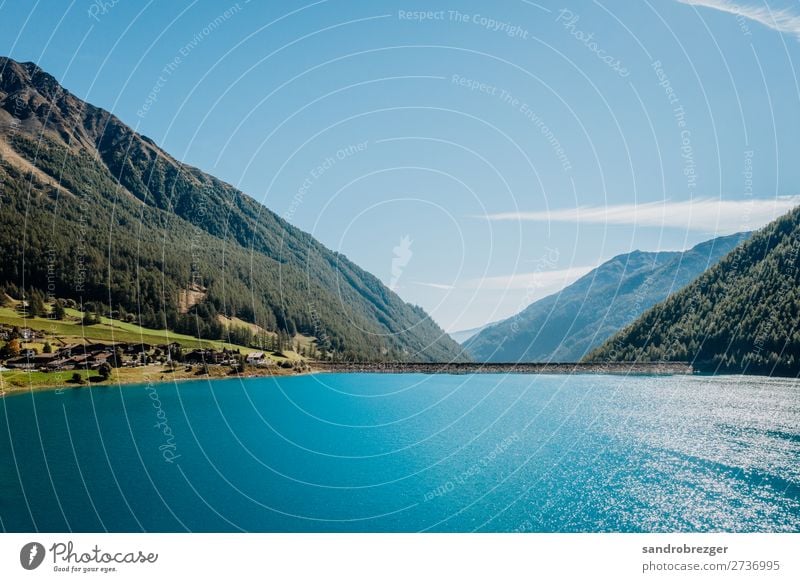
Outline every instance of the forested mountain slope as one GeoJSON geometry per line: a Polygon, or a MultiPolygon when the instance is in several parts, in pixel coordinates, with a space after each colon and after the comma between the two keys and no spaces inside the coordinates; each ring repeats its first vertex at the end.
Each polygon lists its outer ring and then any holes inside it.
{"type": "Polygon", "coordinates": [[[796,376],[800,370],[800,208],[797,208],[763,228],[686,288],[654,307],[591,354],[589,360],[689,361],[702,371],[770,374],[796,376]]]}
{"type": "Polygon", "coordinates": [[[405,303],[379,280],[231,186],[195,168],[182,164],[111,114],[78,99],[35,65],[0,59],[0,286],[27,291],[32,287],[48,294],[96,304],[98,309],[133,314],[141,325],[215,337],[225,333],[218,315],[240,318],[269,330],[314,335],[322,348],[346,358],[400,360],[448,360],[459,356],[460,348],[420,308],[405,303]]]}
{"type": "Polygon", "coordinates": [[[618,256],[601,265],[561,291],[535,302],[515,316],[486,328],[463,344],[475,360],[494,362],[576,362],[646,310],[686,285],[718,261],[749,235],[735,234],[703,242],[684,252],[648,252],[636,251],[618,256]]]}

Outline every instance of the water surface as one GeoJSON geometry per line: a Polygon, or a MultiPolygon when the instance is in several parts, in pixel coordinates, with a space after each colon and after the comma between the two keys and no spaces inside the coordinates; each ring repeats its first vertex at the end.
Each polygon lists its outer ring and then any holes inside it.
{"type": "Polygon", "coordinates": [[[301,377],[240,379],[42,392],[0,398],[0,530],[11,531],[531,531],[541,532],[658,531],[800,531],[800,388],[797,381],[746,377],[665,377],[477,375],[463,376],[321,374],[301,377]]]}

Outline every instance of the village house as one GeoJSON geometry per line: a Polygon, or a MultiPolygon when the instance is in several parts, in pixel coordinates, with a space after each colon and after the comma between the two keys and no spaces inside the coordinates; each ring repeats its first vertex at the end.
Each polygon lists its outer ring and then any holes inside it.
{"type": "Polygon", "coordinates": [[[239,354],[238,350],[234,351],[230,351],[226,349],[219,351],[211,349],[196,349],[183,356],[183,361],[190,364],[197,363],[201,363],[219,365],[231,364],[235,360],[235,356],[239,354]]]}
{"type": "Polygon", "coordinates": [[[31,349],[26,349],[21,352],[20,356],[8,360],[6,364],[8,368],[27,369],[33,369],[44,368],[48,363],[56,358],[55,354],[37,354],[35,350],[31,349]]]}
{"type": "Polygon", "coordinates": [[[73,368],[80,368],[82,369],[88,367],[88,362],[92,356],[88,354],[81,354],[73,356],[68,360],[71,364],[73,368]]]}
{"type": "Polygon", "coordinates": [[[83,348],[81,344],[71,343],[73,344],[67,344],[58,348],[55,352],[59,357],[64,358],[69,358],[74,355],[77,355],[79,348],[83,348]]]}
{"type": "Polygon", "coordinates": [[[145,343],[127,344],[124,349],[124,353],[130,355],[138,355],[143,353],[146,354],[152,350],[152,345],[145,343]]]}
{"type": "Polygon", "coordinates": [[[164,353],[167,353],[181,349],[181,344],[177,342],[172,342],[168,344],[160,344],[155,347],[160,350],[164,353]]]}
{"type": "Polygon", "coordinates": [[[74,363],[67,357],[59,357],[46,364],[47,371],[57,371],[70,370],[75,368],[74,363]]]}
{"type": "Polygon", "coordinates": [[[16,357],[6,361],[5,366],[10,369],[35,369],[36,364],[28,358],[24,357],[16,357]]]}
{"type": "Polygon", "coordinates": [[[258,352],[253,352],[247,355],[245,359],[246,363],[258,367],[266,367],[276,365],[276,362],[268,357],[264,352],[256,351],[258,352]]]}
{"type": "Polygon", "coordinates": [[[93,353],[103,351],[112,351],[116,348],[116,344],[96,343],[88,343],[81,347],[85,353],[93,353]]]}
{"type": "Polygon", "coordinates": [[[196,349],[184,356],[184,361],[187,363],[196,363],[215,364],[221,361],[221,355],[220,353],[210,349],[196,349]]]}
{"type": "Polygon", "coordinates": [[[90,369],[97,369],[102,365],[107,363],[111,364],[113,353],[108,351],[103,352],[97,352],[92,354],[87,362],[90,369]]]}
{"type": "Polygon", "coordinates": [[[206,362],[207,356],[207,351],[200,349],[196,349],[184,355],[184,362],[190,364],[195,364],[202,363],[206,362]]]}
{"type": "Polygon", "coordinates": [[[43,353],[35,355],[30,359],[33,361],[39,366],[42,367],[59,357],[55,353],[43,353]]]}

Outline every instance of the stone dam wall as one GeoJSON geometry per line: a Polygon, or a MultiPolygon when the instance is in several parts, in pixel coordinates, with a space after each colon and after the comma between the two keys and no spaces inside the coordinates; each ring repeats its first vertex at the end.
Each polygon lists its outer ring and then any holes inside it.
{"type": "Polygon", "coordinates": [[[685,362],[644,362],[640,363],[624,362],[602,363],[435,363],[369,362],[315,362],[312,367],[318,371],[348,373],[410,373],[433,374],[474,374],[478,373],[493,374],[605,374],[628,375],[685,375],[694,373],[692,366],[685,362]]]}

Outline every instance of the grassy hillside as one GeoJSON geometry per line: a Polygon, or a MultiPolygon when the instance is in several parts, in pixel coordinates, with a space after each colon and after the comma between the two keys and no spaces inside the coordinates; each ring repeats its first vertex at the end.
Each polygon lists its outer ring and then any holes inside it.
{"type": "MultiPolygon", "coordinates": [[[[145,328],[134,324],[101,317],[98,323],[87,325],[83,323],[83,313],[66,307],[64,320],[56,320],[49,317],[27,317],[20,314],[18,302],[11,302],[10,306],[0,307],[0,324],[11,327],[26,328],[44,332],[44,336],[21,342],[20,348],[32,348],[42,354],[47,343],[55,350],[60,346],[77,343],[82,344],[100,342],[146,343],[154,346],[178,341],[185,352],[197,348],[238,350],[242,354],[249,354],[260,349],[223,341],[199,339],[189,335],[175,333],[165,329],[158,330],[145,328]]],[[[64,388],[79,388],[85,385],[110,385],[193,379],[204,377],[226,378],[234,375],[229,366],[196,367],[179,365],[174,368],[156,363],[146,366],[111,368],[109,378],[103,378],[97,370],[75,369],[49,371],[13,369],[0,371],[0,396],[23,390],[59,387],[64,388]],[[74,382],[74,374],[79,374],[83,381],[79,383],[74,382]]],[[[242,373],[246,376],[255,375],[288,375],[297,373],[297,369],[280,367],[287,362],[303,362],[308,361],[294,350],[285,349],[279,352],[264,350],[266,358],[279,365],[268,367],[250,367],[242,373]]],[[[299,345],[306,349],[314,343],[314,338],[298,335],[291,339],[291,345],[299,345]]]]}
{"type": "Polygon", "coordinates": [[[64,343],[91,341],[108,342],[145,343],[153,345],[177,342],[186,348],[212,348],[220,350],[224,348],[238,348],[244,353],[249,353],[255,349],[245,346],[241,346],[217,340],[203,340],[190,335],[174,333],[168,330],[155,330],[128,323],[102,318],[101,324],[83,325],[81,313],[67,309],[70,318],[61,321],[39,317],[22,317],[15,308],[3,307],[0,311],[0,323],[11,326],[24,327],[44,331],[49,337],[60,339],[64,343]]]}

